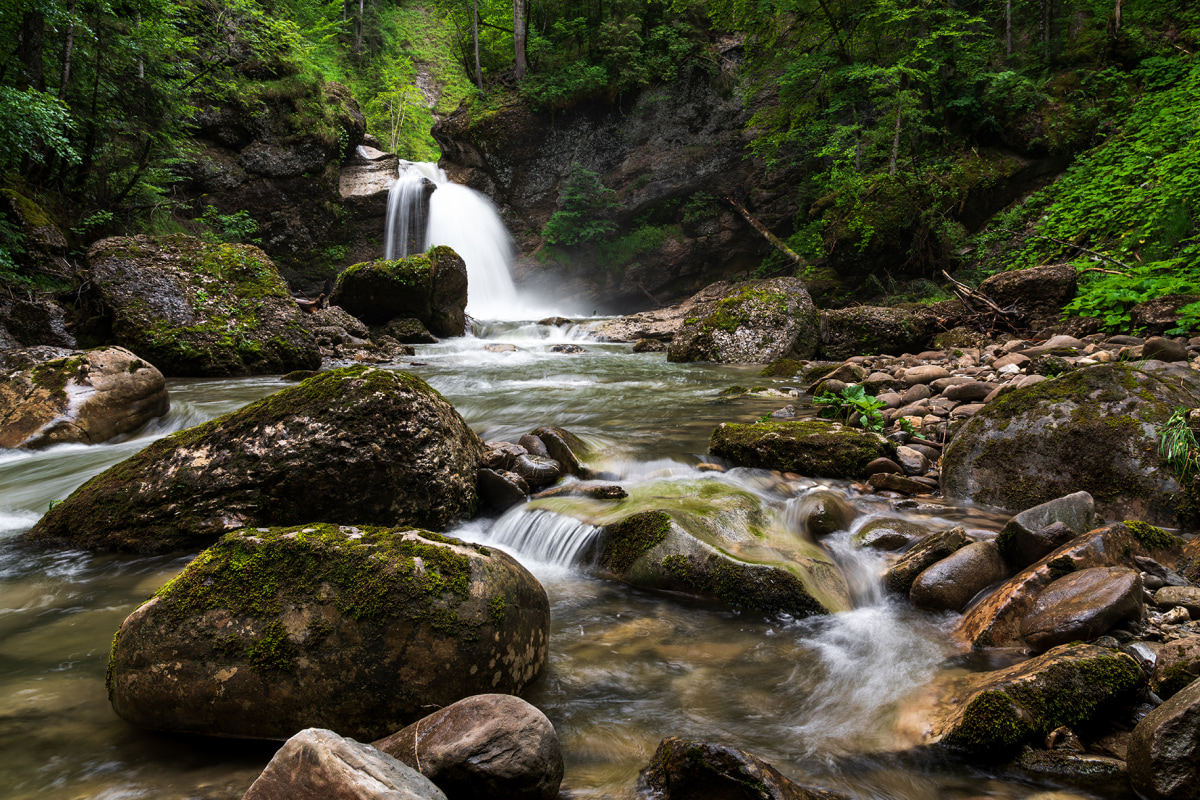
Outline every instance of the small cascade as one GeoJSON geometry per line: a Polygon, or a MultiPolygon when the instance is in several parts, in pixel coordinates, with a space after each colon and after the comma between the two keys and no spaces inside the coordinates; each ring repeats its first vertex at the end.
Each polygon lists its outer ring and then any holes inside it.
{"type": "Polygon", "coordinates": [[[494,205],[481,193],[449,181],[444,171],[431,163],[401,161],[398,177],[389,192],[385,240],[385,259],[393,259],[415,254],[437,245],[448,245],[463,258],[467,267],[469,291],[467,314],[472,317],[492,319],[519,319],[523,312],[509,270],[514,255],[512,241],[494,205]],[[435,186],[426,203],[427,181],[435,186]]]}
{"type": "Polygon", "coordinates": [[[570,567],[579,565],[601,529],[568,517],[544,510],[528,511],[518,508],[502,516],[481,541],[508,549],[524,558],[551,566],[570,567]]]}

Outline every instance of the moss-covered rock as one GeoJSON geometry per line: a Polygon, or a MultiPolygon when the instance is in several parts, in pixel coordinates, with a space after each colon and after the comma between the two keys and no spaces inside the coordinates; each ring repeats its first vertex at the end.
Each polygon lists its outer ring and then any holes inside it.
{"type": "Polygon", "coordinates": [[[714,430],[710,440],[710,453],[743,466],[794,472],[809,477],[851,478],[866,477],[866,465],[876,458],[894,456],[894,446],[881,436],[823,420],[760,422],[751,424],[723,423],[714,430]]]}
{"type": "Polygon", "coordinates": [[[1150,682],[1150,688],[1163,699],[1169,698],[1196,680],[1200,678],[1200,636],[1193,635],[1168,642],[1158,652],[1150,682]]]}
{"type": "Polygon", "coordinates": [[[1076,727],[1104,718],[1114,710],[1134,700],[1143,682],[1143,677],[1137,662],[1128,654],[1090,645],[1061,645],[1034,659],[997,671],[968,677],[949,693],[931,729],[930,741],[987,758],[995,759],[1010,755],[1022,745],[1039,739],[1060,726],[1076,727]]]}
{"type": "Polygon", "coordinates": [[[916,315],[900,308],[859,306],[850,308],[820,311],[820,323],[821,353],[823,358],[840,360],[860,355],[916,353],[923,350],[929,332],[925,321],[916,315]]]}
{"type": "Polygon", "coordinates": [[[331,728],[364,740],[380,738],[427,714],[429,705],[443,706],[482,692],[519,693],[541,673],[547,655],[549,611],[547,596],[537,580],[508,555],[421,530],[312,524],[285,528],[247,529],[227,534],[123,622],[112,649],[107,684],[114,710],[125,720],[150,729],[235,737],[283,738],[307,727],[331,728]]]}
{"type": "Polygon", "coordinates": [[[97,443],[136,429],[151,419],[166,413],[170,406],[164,377],[157,369],[123,348],[112,347],[99,349],[45,361],[27,369],[0,374],[0,448],[38,448],[64,442],[97,443]]]}
{"type": "Polygon", "coordinates": [[[353,265],[339,275],[331,301],[370,325],[383,325],[396,318],[416,318],[436,337],[461,336],[465,330],[465,310],[468,290],[466,265],[450,247],[438,246],[423,254],[390,261],[380,260],[353,265]]]}
{"type": "Polygon", "coordinates": [[[667,360],[674,362],[710,361],[728,363],[768,363],[781,358],[811,358],[817,349],[817,314],[812,301],[802,282],[794,278],[777,278],[733,284],[719,299],[695,311],[695,316],[687,317],[669,345],[667,360]]]}
{"type": "Polygon", "coordinates": [[[985,503],[1019,511],[1077,491],[1086,491],[1094,498],[1097,512],[1108,518],[1132,518],[1170,527],[1190,527],[1200,519],[1200,511],[1193,483],[1181,483],[1158,451],[1157,426],[1168,420],[1175,406],[1193,406],[1200,395],[1200,373],[1179,366],[1147,371],[1116,364],[1094,366],[1010,392],[990,403],[964,425],[946,448],[942,461],[942,491],[947,497],[985,503]]]}
{"type": "Polygon", "coordinates": [[[186,235],[157,238],[144,236],[108,238],[93,244],[88,255],[93,285],[111,319],[113,336],[118,343],[155,365],[167,376],[217,376],[286,373],[298,369],[316,369],[321,363],[315,336],[301,323],[300,312],[271,260],[262,250],[250,245],[210,244],[186,235]]]}
{"type": "Polygon", "coordinates": [[[316,520],[344,524],[412,524],[439,529],[456,516],[473,513],[477,504],[476,473],[484,446],[449,403],[420,378],[401,372],[362,366],[325,372],[249,405],[239,411],[157,441],[81,486],[66,500],[49,511],[27,535],[29,539],[77,547],[145,551],[201,550],[229,531],[248,525],[284,525],[316,520]]]}
{"type": "Polygon", "coordinates": [[[735,609],[806,616],[849,609],[848,587],[830,556],[818,546],[776,526],[755,496],[715,480],[655,481],[630,487],[628,496],[614,500],[562,495],[532,500],[527,507],[532,512],[543,508],[603,528],[595,546],[600,568],[619,579],[636,586],[693,595],[735,609]]]}

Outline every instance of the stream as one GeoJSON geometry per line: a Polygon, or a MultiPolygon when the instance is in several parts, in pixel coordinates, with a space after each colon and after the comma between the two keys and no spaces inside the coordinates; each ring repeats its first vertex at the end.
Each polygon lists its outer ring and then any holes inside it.
{"type": "MultiPolygon", "coordinates": [[[[593,530],[574,520],[518,507],[501,516],[464,522],[446,533],[509,551],[540,579],[551,599],[552,633],[548,667],[524,697],[548,715],[561,739],[566,766],[562,795],[571,798],[631,798],[637,775],[665,735],[722,742],[753,753],[797,781],[868,798],[1131,798],[1125,785],[1096,793],[1064,791],[1005,772],[980,770],[948,757],[915,751],[920,726],[912,712],[935,681],[973,669],[995,668],[981,655],[963,652],[950,635],[955,616],[922,613],[880,591],[881,556],[849,548],[847,531],[825,540],[849,581],[856,608],[846,613],[802,620],[734,613],[682,598],[643,591],[598,577],[580,557],[593,530]]],[[[270,758],[278,743],[214,740],[143,732],[117,718],[105,698],[104,677],[113,634],[128,614],[187,564],[191,556],[140,556],[31,549],[10,542],[82,482],[162,436],[213,418],[289,385],[275,376],[237,379],[170,381],[172,412],[126,440],[94,446],[64,445],[37,452],[0,451],[0,749],[0,798],[239,798],[270,758]]],[[[754,469],[701,474],[711,430],[722,421],[749,422],[787,403],[784,399],[718,398],[729,385],[769,385],[756,367],[667,363],[663,353],[632,354],[629,345],[590,342],[581,328],[495,322],[477,325],[477,335],[419,347],[412,370],[441,392],[484,439],[511,439],[546,424],[568,428],[603,455],[589,464],[619,475],[623,485],[645,480],[723,480],[755,493],[784,516],[808,490],[827,487],[844,494],[860,514],[855,528],[873,516],[904,516],[936,530],[954,525],[997,531],[1008,515],[985,508],[929,502],[902,509],[845,481],[784,481],[754,469]],[[588,352],[569,356],[549,351],[558,343],[581,344],[588,352]],[[484,346],[511,343],[517,352],[490,352],[484,346]]]]}

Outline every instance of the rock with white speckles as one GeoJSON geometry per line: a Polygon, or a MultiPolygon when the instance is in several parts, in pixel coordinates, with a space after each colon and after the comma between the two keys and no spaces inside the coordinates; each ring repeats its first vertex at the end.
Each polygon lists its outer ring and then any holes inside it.
{"type": "Polygon", "coordinates": [[[710,361],[728,363],[769,363],[782,358],[812,358],[819,343],[817,311],[801,280],[794,278],[775,278],[734,284],[719,298],[709,305],[697,306],[693,317],[688,317],[669,345],[667,359],[673,362],[710,361]]]}
{"type": "Polygon", "coordinates": [[[368,742],[396,731],[438,707],[484,692],[518,694],[541,674],[548,651],[549,605],[545,590],[529,572],[507,554],[418,529],[358,527],[313,524],[288,528],[248,529],[227,534],[123,622],[112,649],[107,683],[113,708],[123,719],[148,729],[219,736],[283,739],[307,727],[329,728],[368,742]]]}

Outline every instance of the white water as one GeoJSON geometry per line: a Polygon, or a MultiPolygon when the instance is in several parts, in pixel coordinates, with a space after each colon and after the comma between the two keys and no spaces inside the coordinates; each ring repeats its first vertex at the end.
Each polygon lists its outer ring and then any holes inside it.
{"type": "Polygon", "coordinates": [[[507,320],[531,319],[552,314],[549,309],[532,307],[518,296],[510,274],[510,267],[514,257],[513,242],[494,205],[481,193],[449,181],[444,171],[433,164],[401,161],[398,177],[389,193],[384,258],[391,259],[407,256],[410,235],[420,229],[420,251],[439,245],[449,246],[463,258],[468,270],[468,295],[467,314],[473,318],[507,320]],[[436,186],[429,198],[427,214],[423,202],[425,180],[436,186]]]}

